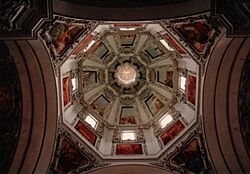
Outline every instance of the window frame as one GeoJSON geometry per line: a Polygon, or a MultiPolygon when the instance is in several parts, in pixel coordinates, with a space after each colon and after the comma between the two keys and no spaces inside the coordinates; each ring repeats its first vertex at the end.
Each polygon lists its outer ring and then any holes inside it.
{"type": "Polygon", "coordinates": [[[163,115],[159,120],[159,124],[162,130],[163,129],[167,127],[167,126],[171,124],[174,120],[173,116],[171,114],[167,113],[163,115]],[[169,122],[163,124],[162,121],[166,118],[168,117],[169,115],[171,118],[169,122]]]}
{"type": "Polygon", "coordinates": [[[95,119],[95,117],[90,114],[88,114],[84,119],[84,121],[94,129],[97,129],[98,125],[98,121],[99,120],[95,119]],[[93,120],[92,121],[96,122],[95,123],[95,125],[94,126],[86,120],[89,118],[93,120]]]}
{"type": "Polygon", "coordinates": [[[121,133],[121,140],[124,141],[135,141],[136,139],[136,134],[134,130],[123,130],[121,133]],[[124,134],[133,134],[133,138],[132,139],[128,138],[124,139],[124,134]]]}
{"type": "Polygon", "coordinates": [[[187,77],[181,74],[179,76],[179,85],[178,85],[180,90],[183,92],[186,92],[187,86],[187,77]],[[185,78],[185,82],[184,87],[185,89],[182,88],[182,78],[185,78]]]}

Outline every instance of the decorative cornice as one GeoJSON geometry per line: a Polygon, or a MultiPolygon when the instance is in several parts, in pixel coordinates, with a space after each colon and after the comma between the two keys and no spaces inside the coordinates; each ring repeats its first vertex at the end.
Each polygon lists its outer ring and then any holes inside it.
{"type": "Polygon", "coordinates": [[[0,38],[8,40],[13,39],[33,39],[37,37],[37,30],[45,21],[53,19],[52,18],[51,0],[15,0],[17,1],[11,0],[9,0],[7,1],[2,2],[2,7],[0,17],[0,38]]]}
{"type": "Polygon", "coordinates": [[[250,2],[247,0],[238,0],[234,1],[224,0],[212,0],[212,17],[216,19],[217,17],[224,24],[227,29],[227,33],[229,37],[249,37],[250,35],[250,2]]]}

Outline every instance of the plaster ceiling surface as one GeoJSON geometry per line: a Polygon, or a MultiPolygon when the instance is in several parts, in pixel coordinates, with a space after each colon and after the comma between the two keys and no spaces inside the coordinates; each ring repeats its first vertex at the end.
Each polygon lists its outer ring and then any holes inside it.
{"type": "MultiPolygon", "coordinates": [[[[103,1],[97,0],[93,1],[89,0],[72,0],[74,1],[69,1],[70,3],[74,3],[78,4],[94,6],[106,7],[132,7],[149,6],[163,5],[170,4],[179,3],[189,1],[187,0],[167,0],[159,0],[155,1],[145,0],[132,0],[134,1],[128,0],[118,0],[120,1],[108,0],[103,1]]],[[[67,3],[67,0],[63,0],[66,1],[67,3]]]]}
{"type": "Polygon", "coordinates": [[[39,35],[50,52],[55,71],[57,77],[60,114],[58,120],[58,136],[56,154],[51,168],[56,171],[66,172],[86,172],[95,168],[110,165],[134,164],[155,165],[177,173],[186,170],[196,173],[207,170],[210,166],[205,150],[202,134],[202,128],[200,116],[200,104],[203,73],[209,51],[219,33],[217,29],[213,28],[208,18],[209,14],[204,14],[185,18],[153,21],[114,22],[110,21],[91,21],[54,15],[54,21],[41,28],[39,35]]]}

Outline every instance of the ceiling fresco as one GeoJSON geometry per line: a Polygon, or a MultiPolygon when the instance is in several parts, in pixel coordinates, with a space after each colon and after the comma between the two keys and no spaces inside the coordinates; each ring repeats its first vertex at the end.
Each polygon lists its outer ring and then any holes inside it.
{"type": "Polygon", "coordinates": [[[157,166],[175,172],[185,172],[200,173],[212,169],[205,149],[200,112],[201,86],[208,54],[220,33],[218,27],[210,22],[209,13],[185,18],[151,21],[116,22],[108,21],[91,21],[54,15],[54,22],[48,22],[40,29],[39,36],[49,51],[57,78],[59,97],[60,114],[58,120],[58,137],[55,155],[51,170],[60,173],[88,172],[96,168],[108,165],[138,163],[157,166]]]}

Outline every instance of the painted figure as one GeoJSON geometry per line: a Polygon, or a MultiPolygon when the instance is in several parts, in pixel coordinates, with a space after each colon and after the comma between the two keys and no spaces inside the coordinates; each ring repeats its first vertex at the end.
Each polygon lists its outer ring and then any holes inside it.
{"type": "Polygon", "coordinates": [[[208,41],[209,37],[210,37],[213,29],[204,22],[194,22],[196,23],[184,24],[179,24],[175,25],[175,27],[183,36],[186,40],[188,42],[195,48],[197,52],[201,53],[204,51],[205,45],[208,41]]]}

